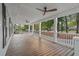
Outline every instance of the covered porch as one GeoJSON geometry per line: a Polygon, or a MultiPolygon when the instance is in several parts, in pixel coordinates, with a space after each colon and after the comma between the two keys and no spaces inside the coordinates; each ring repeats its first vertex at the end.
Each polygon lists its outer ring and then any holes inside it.
{"type": "Polygon", "coordinates": [[[13,29],[12,36],[8,45],[8,47],[6,51],[6,54],[4,55],[9,56],[9,55],[12,56],[70,56],[79,55],[79,45],[78,47],[79,41],[79,21],[78,23],[79,19],[79,4],[75,4],[71,3],[70,4],[66,3],[67,4],[60,3],[62,4],[58,3],[53,4],[45,3],[46,4],[41,3],[37,4],[38,3],[34,4],[30,4],[32,3],[26,4],[7,4],[6,2],[5,7],[6,5],[7,15],[9,15],[11,20],[13,24],[13,29]],[[53,8],[57,8],[57,11],[53,12],[49,12],[42,14],[42,12],[38,11],[37,8],[43,9],[42,8],[46,6],[49,9],[53,8]],[[27,27],[27,31],[22,27],[20,28],[19,25],[21,26],[22,25],[26,25],[28,26],[24,26],[27,27]],[[48,23],[49,22],[48,26],[51,26],[49,30],[46,26],[43,26],[47,23],[46,22],[48,23]],[[19,31],[17,28],[17,27],[24,31],[23,33],[23,31],[19,31]],[[50,25],[50,23],[51,22],[54,24],[50,25]],[[72,24],[73,23],[75,24],[72,24]]]}

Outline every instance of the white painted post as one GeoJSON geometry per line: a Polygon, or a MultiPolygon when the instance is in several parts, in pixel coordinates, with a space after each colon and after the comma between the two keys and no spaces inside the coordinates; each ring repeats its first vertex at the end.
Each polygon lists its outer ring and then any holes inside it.
{"type": "Polygon", "coordinates": [[[54,21],[54,37],[56,43],[57,41],[57,18],[55,18],[54,21]]]}
{"type": "Polygon", "coordinates": [[[30,22],[29,24],[28,27],[29,25],[28,32],[30,32],[30,22]]]}
{"type": "Polygon", "coordinates": [[[39,24],[39,35],[41,38],[41,21],[39,24]]]}
{"type": "Polygon", "coordinates": [[[34,24],[32,24],[32,35],[34,32],[34,24]]]}
{"type": "Polygon", "coordinates": [[[13,34],[15,31],[15,24],[13,24],[13,34]]]}
{"type": "Polygon", "coordinates": [[[79,56],[79,37],[75,37],[77,36],[73,37],[74,42],[75,40],[74,49],[74,54],[75,56],[79,56]]]}

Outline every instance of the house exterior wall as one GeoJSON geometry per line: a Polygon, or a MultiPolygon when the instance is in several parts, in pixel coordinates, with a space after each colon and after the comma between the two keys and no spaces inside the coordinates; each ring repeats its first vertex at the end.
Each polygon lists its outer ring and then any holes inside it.
{"type": "MultiPolygon", "coordinates": [[[[9,44],[13,33],[13,31],[12,28],[13,29],[13,27],[13,26],[10,26],[12,29],[11,28],[10,30],[12,30],[12,31],[10,36],[9,32],[9,19],[10,15],[8,15],[8,13],[6,10],[6,23],[7,31],[6,44],[4,48],[3,47],[3,34],[2,23],[2,19],[3,21],[2,16],[2,4],[0,2],[0,56],[4,56],[5,55],[9,44]]],[[[7,8],[5,9],[7,10],[7,8]]]]}

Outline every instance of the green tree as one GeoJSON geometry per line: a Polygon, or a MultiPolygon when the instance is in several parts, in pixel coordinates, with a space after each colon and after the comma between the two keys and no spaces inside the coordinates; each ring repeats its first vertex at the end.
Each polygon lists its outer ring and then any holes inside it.
{"type": "Polygon", "coordinates": [[[45,22],[42,22],[41,27],[42,25],[42,30],[49,30],[47,31],[51,30],[52,25],[53,27],[54,21],[53,20],[49,20],[45,22]]]}

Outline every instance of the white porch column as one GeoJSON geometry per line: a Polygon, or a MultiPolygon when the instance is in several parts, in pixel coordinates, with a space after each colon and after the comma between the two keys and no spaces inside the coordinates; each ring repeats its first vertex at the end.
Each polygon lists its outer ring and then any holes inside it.
{"type": "Polygon", "coordinates": [[[55,18],[54,21],[54,38],[57,43],[57,18],[55,18]]]}
{"type": "Polygon", "coordinates": [[[34,24],[32,24],[32,35],[34,32],[34,24]]]}
{"type": "Polygon", "coordinates": [[[28,32],[30,32],[30,24],[29,22],[28,28],[28,32]]]}
{"type": "Polygon", "coordinates": [[[41,21],[39,24],[39,35],[41,38],[41,21]]]}

